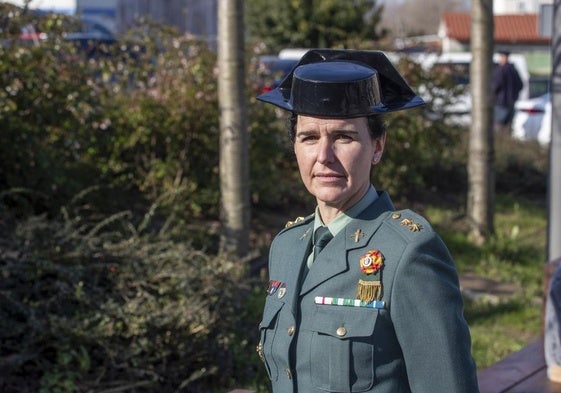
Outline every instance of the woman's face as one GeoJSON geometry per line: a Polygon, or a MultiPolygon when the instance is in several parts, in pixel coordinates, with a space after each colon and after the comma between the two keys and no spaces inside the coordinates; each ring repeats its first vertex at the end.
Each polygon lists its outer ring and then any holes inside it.
{"type": "Polygon", "coordinates": [[[294,146],[296,156],[302,180],[310,193],[315,196],[318,204],[324,204],[342,211],[347,210],[360,200],[370,186],[370,169],[372,164],[380,160],[385,142],[385,135],[377,139],[372,139],[370,135],[366,117],[346,119],[317,118],[299,115],[297,119],[294,146]]]}

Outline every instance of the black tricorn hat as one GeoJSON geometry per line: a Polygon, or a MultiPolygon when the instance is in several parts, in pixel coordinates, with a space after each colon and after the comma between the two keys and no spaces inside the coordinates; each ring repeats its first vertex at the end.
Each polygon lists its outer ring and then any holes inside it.
{"type": "Polygon", "coordinates": [[[399,73],[384,53],[379,51],[340,50],[324,49],[312,49],[305,53],[293,70],[282,81],[277,88],[261,95],[256,98],[297,114],[321,117],[344,118],[359,117],[385,113],[417,107],[425,103],[415,93],[399,73]]]}

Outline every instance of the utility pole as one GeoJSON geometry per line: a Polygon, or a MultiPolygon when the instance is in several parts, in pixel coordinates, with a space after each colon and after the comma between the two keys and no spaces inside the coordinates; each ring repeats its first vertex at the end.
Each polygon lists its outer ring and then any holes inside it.
{"type": "Polygon", "coordinates": [[[548,244],[547,261],[550,262],[561,258],[561,0],[555,0],[553,7],[553,28],[551,52],[552,56],[551,94],[552,98],[552,121],[549,157],[548,207],[548,244]]]}

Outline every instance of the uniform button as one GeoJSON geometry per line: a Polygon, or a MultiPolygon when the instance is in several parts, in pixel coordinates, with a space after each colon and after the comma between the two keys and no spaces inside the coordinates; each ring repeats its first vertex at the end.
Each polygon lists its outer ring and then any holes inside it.
{"type": "Polygon", "coordinates": [[[343,326],[339,327],[336,331],[336,334],[341,337],[346,335],[347,331],[345,327],[343,326]]]}
{"type": "Polygon", "coordinates": [[[285,371],[288,379],[291,379],[292,377],[290,369],[286,368],[285,371]]]}
{"type": "Polygon", "coordinates": [[[288,335],[291,336],[294,334],[295,330],[295,329],[294,325],[293,325],[289,327],[288,330],[288,335]]]}

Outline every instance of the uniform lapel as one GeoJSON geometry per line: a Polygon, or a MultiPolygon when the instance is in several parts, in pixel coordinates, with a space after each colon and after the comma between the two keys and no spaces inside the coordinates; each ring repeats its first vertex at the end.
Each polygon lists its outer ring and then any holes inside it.
{"type": "Polygon", "coordinates": [[[296,303],[298,296],[300,286],[299,284],[302,280],[305,273],[305,268],[307,257],[311,248],[311,244],[313,225],[313,220],[307,225],[302,225],[301,227],[292,229],[289,233],[293,237],[286,242],[291,246],[284,250],[283,261],[285,272],[286,292],[284,302],[290,304],[293,308],[296,303]]]}
{"type": "Polygon", "coordinates": [[[300,294],[301,296],[323,282],[347,269],[345,241],[342,235],[344,231],[342,231],[328,243],[313,263],[308,273],[303,282],[300,294]]]}
{"type": "Polygon", "coordinates": [[[346,249],[348,250],[365,247],[369,242],[371,238],[378,229],[382,222],[386,212],[394,210],[394,207],[387,193],[383,192],[379,194],[378,198],[355,219],[348,224],[345,229],[346,249]]]}

